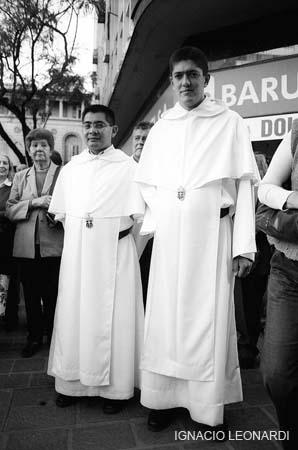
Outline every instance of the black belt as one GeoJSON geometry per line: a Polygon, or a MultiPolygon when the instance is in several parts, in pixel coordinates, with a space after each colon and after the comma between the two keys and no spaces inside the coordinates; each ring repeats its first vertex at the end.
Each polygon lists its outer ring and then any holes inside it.
{"type": "Polygon", "coordinates": [[[229,207],[225,208],[221,208],[220,211],[220,218],[222,218],[229,214],[229,207]]]}
{"type": "Polygon", "coordinates": [[[119,232],[118,240],[122,239],[123,238],[129,234],[131,229],[133,228],[131,227],[129,228],[119,232]]]}

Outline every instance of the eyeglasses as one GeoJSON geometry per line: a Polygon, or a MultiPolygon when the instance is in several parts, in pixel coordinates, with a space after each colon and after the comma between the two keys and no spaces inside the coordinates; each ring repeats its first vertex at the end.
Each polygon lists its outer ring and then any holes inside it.
{"type": "Polygon", "coordinates": [[[186,75],[187,78],[190,79],[194,80],[199,79],[199,78],[204,76],[204,74],[196,70],[191,70],[187,71],[175,72],[172,74],[172,79],[179,81],[186,75]]]}
{"type": "Polygon", "coordinates": [[[112,126],[112,125],[104,123],[105,122],[84,122],[83,125],[84,130],[91,130],[89,129],[94,128],[96,130],[103,130],[105,128],[112,126]]]}

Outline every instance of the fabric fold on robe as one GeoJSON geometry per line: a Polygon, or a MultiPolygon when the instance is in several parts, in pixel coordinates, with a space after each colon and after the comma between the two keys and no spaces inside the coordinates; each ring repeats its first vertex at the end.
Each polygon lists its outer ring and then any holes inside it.
{"type": "MultiPolygon", "coordinates": [[[[111,355],[113,328],[114,320],[119,327],[119,320],[114,318],[114,307],[117,283],[123,280],[125,268],[122,263],[121,275],[117,272],[119,268],[119,252],[122,248],[134,262],[127,264],[126,278],[136,283],[135,289],[131,288],[133,303],[139,313],[131,323],[133,332],[137,329],[142,329],[142,310],[135,304],[142,302],[139,286],[139,274],[136,264],[137,256],[132,236],[123,239],[119,248],[119,231],[130,227],[133,223],[131,217],[144,215],[144,204],[137,186],[133,181],[136,164],[121,151],[111,146],[102,155],[94,156],[86,150],[81,154],[73,158],[61,171],[56,184],[49,210],[64,222],[65,236],[61,265],[58,296],[53,336],[49,362],[49,374],[67,381],[79,381],[84,385],[93,387],[111,385],[111,355]],[[87,220],[91,220],[91,227],[87,227],[87,220]]],[[[125,302],[129,293],[129,288],[123,299],[125,302]]],[[[134,347],[135,343],[131,341],[128,345],[134,347]]]]}
{"type": "MultiPolygon", "coordinates": [[[[174,402],[176,406],[185,406],[186,400],[181,405],[180,382],[195,384],[200,392],[208,382],[210,389],[217,392],[215,413],[205,411],[210,424],[218,423],[224,402],[242,400],[241,385],[237,356],[235,323],[233,319],[233,288],[232,257],[241,254],[252,254],[256,251],[254,217],[254,186],[259,177],[247,130],[241,117],[221,103],[208,97],[196,108],[188,112],[178,104],[172,109],[166,112],[150,131],[137,170],[135,180],[139,185],[147,207],[141,234],[154,233],[154,239],[146,311],[144,348],[141,366],[144,376],[142,395],[144,405],[155,409],[154,404],[150,403],[150,392],[156,389],[156,409],[168,408],[174,402]],[[171,402],[163,387],[173,386],[174,390],[177,383],[177,396],[173,396],[171,402]],[[224,207],[230,207],[230,215],[220,220],[220,210],[224,207]],[[223,235],[228,235],[229,246],[222,246],[223,235]],[[229,393],[235,388],[235,395],[225,395],[225,388],[230,384],[229,393]],[[224,356],[219,363],[218,356],[222,350],[224,356]],[[179,192],[183,192],[183,199],[179,199],[179,192]],[[218,277],[218,270],[223,271],[222,276],[218,277]],[[222,327],[222,333],[218,333],[218,327],[222,327]],[[163,376],[168,381],[160,381],[163,376]],[[224,310],[224,316],[218,315],[224,310]]],[[[197,421],[199,414],[193,411],[192,415],[197,421]]]]}

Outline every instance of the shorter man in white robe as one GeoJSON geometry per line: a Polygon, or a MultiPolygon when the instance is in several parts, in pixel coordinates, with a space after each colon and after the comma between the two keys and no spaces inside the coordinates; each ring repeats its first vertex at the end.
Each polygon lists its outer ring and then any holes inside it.
{"type": "Polygon", "coordinates": [[[79,396],[100,396],[104,398],[103,409],[105,413],[117,413],[123,406],[123,401],[134,395],[134,387],[139,387],[139,362],[143,332],[143,316],[142,291],[138,258],[131,229],[135,219],[144,214],[144,204],[137,185],[133,180],[137,164],[122,151],[114,148],[111,139],[118,133],[113,111],[104,105],[91,105],[85,109],[82,115],[83,129],[87,147],[82,153],[76,156],[62,169],[57,181],[49,211],[64,224],[65,234],[60,273],[58,298],[49,360],[48,373],[55,377],[55,387],[58,394],[56,404],[61,407],[68,406],[79,396]]]}
{"type": "Polygon", "coordinates": [[[152,128],[153,124],[152,122],[146,121],[141,121],[134,127],[133,134],[133,152],[132,156],[137,163],[139,162],[142,152],[145,143],[150,130],[152,128]]]}
{"type": "MultiPolygon", "coordinates": [[[[153,238],[148,235],[148,237],[142,239],[138,238],[140,244],[142,241],[142,246],[146,245],[145,246],[141,254],[140,261],[140,266],[142,285],[143,300],[144,304],[144,308],[146,308],[146,302],[148,285],[150,265],[151,261],[153,238]]],[[[149,132],[153,125],[153,123],[148,121],[141,121],[134,127],[133,134],[133,152],[132,156],[137,163],[139,162],[142,152],[145,143],[148,136],[149,132]]],[[[139,226],[137,226],[137,230],[139,231],[139,226]]],[[[139,247],[141,250],[141,245],[139,247]]]]}
{"type": "Polygon", "coordinates": [[[150,430],[159,431],[168,426],[173,418],[172,409],[178,407],[187,408],[193,420],[212,426],[222,425],[224,404],[242,401],[241,381],[237,353],[237,340],[235,324],[233,298],[234,276],[242,277],[249,273],[255,251],[254,184],[259,177],[247,129],[242,118],[220,101],[212,99],[203,92],[209,81],[207,58],[198,48],[185,47],[175,51],[170,60],[170,80],[179,102],[163,114],[150,131],[138,166],[136,177],[147,205],[141,234],[154,233],[154,239],[146,308],[144,348],[141,364],[142,374],[141,403],[152,410],[147,421],[150,430]]]}

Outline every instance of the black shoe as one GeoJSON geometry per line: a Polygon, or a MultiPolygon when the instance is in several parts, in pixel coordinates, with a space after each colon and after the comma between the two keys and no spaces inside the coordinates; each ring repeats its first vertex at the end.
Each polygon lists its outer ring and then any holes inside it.
{"type": "Polygon", "coordinates": [[[76,397],[69,396],[62,394],[58,394],[56,398],[56,405],[61,408],[67,407],[75,403],[76,401],[76,397]]]}
{"type": "Polygon", "coordinates": [[[174,414],[172,409],[167,409],[163,410],[151,410],[149,414],[148,419],[147,425],[149,430],[152,431],[157,432],[161,431],[170,426],[173,421],[174,417],[174,414]]]}
{"type": "Polygon", "coordinates": [[[11,332],[17,330],[18,326],[18,321],[14,321],[16,322],[5,322],[5,326],[4,324],[5,330],[7,332],[11,332]]]}
{"type": "Polygon", "coordinates": [[[118,413],[125,407],[126,401],[126,400],[105,399],[104,399],[103,408],[103,412],[106,414],[114,414],[118,413]]]}
{"type": "Polygon", "coordinates": [[[38,341],[28,341],[28,342],[24,348],[22,349],[21,356],[24,358],[28,358],[32,356],[38,352],[41,348],[42,347],[42,343],[38,341]]]}

